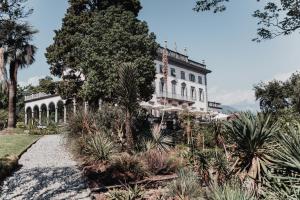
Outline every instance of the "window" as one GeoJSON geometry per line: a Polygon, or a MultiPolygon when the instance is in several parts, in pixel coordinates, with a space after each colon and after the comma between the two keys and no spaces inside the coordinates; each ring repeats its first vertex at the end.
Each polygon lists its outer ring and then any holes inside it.
{"type": "Polygon", "coordinates": [[[176,72],[174,68],[171,68],[171,76],[176,77],[176,72]]]}
{"type": "Polygon", "coordinates": [[[198,76],[198,82],[199,84],[203,84],[202,76],[198,76]]]}
{"type": "Polygon", "coordinates": [[[195,87],[191,87],[191,96],[194,100],[196,97],[195,87]]]}
{"type": "Polygon", "coordinates": [[[183,71],[181,71],[181,79],[185,80],[185,72],[183,71]]]}
{"type": "Polygon", "coordinates": [[[163,71],[163,65],[159,65],[159,71],[162,75],[163,71]]]}
{"type": "Polygon", "coordinates": [[[160,80],[160,88],[159,86],[160,90],[160,93],[163,93],[164,91],[164,86],[165,88],[164,83],[164,81],[162,77],[160,80]]]}
{"type": "Polygon", "coordinates": [[[189,74],[189,79],[191,82],[195,82],[195,75],[193,74],[189,74]]]}
{"type": "Polygon", "coordinates": [[[170,82],[172,83],[172,94],[175,95],[176,93],[176,86],[177,82],[175,81],[170,82]]]}
{"type": "Polygon", "coordinates": [[[204,92],[202,88],[199,88],[199,101],[202,101],[203,103],[204,99],[204,92]]]}
{"type": "Polygon", "coordinates": [[[181,85],[181,95],[182,97],[186,96],[187,92],[186,94],[186,85],[187,84],[183,83],[181,85]]]}

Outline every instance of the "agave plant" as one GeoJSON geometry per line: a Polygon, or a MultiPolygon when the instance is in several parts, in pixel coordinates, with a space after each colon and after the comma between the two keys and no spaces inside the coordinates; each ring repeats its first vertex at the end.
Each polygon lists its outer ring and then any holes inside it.
{"type": "Polygon", "coordinates": [[[275,146],[274,138],[278,128],[277,124],[270,121],[270,115],[260,114],[255,115],[248,112],[238,114],[234,120],[226,123],[225,125],[227,133],[229,138],[229,142],[233,144],[233,156],[237,158],[234,165],[233,164],[232,170],[239,174],[242,180],[249,180],[250,187],[256,187],[258,182],[259,184],[262,180],[262,174],[267,172],[268,166],[271,160],[270,155],[275,146]]]}
{"type": "Polygon", "coordinates": [[[270,182],[266,185],[273,191],[275,191],[275,194],[291,194],[286,196],[293,196],[300,197],[300,125],[299,123],[295,126],[288,126],[285,132],[277,135],[277,140],[279,145],[274,151],[272,155],[273,161],[273,172],[269,180],[270,182]],[[275,189],[274,185],[277,186],[275,189]]]}
{"type": "Polygon", "coordinates": [[[94,134],[88,135],[84,137],[84,147],[83,152],[94,160],[98,161],[102,161],[110,159],[111,155],[115,152],[115,148],[114,144],[105,134],[101,133],[98,133],[94,134]]]}
{"type": "Polygon", "coordinates": [[[256,199],[253,193],[251,192],[246,191],[244,188],[242,188],[241,184],[236,183],[232,184],[228,183],[221,186],[211,186],[209,191],[208,198],[210,200],[254,200],[256,199]]]}
{"type": "Polygon", "coordinates": [[[156,125],[152,128],[151,133],[151,138],[146,141],[145,144],[147,150],[156,149],[160,151],[166,151],[170,150],[170,149],[173,145],[173,138],[170,136],[163,133],[160,125],[156,125]]]}
{"type": "Polygon", "coordinates": [[[202,191],[199,189],[201,188],[199,182],[198,177],[196,173],[189,169],[182,169],[177,173],[178,177],[178,178],[167,185],[168,193],[167,191],[166,198],[176,199],[187,200],[185,199],[194,200],[198,200],[202,199],[202,191]]]}

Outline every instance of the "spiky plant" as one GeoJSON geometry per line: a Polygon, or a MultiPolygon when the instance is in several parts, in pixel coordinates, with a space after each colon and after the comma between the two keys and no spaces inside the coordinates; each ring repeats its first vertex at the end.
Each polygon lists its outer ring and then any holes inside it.
{"type": "Polygon", "coordinates": [[[275,146],[275,133],[277,132],[278,128],[277,124],[270,121],[270,115],[260,114],[255,115],[249,112],[245,112],[237,115],[235,120],[225,123],[226,131],[229,137],[229,142],[234,146],[233,151],[233,155],[236,160],[233,166],[233,170],[240,175],[241,179],[244,180],[248,179],[251,187],[256,187],[258,182],[259,184],[262,180],[262,174],[267,172],[267,167],[270,162],[270,155],[275,146]]]}
{"type": "Polygon", "coordinates": [[[202,199],[202,191],[200,190],[201,186],[200,188],[198,177],[196,173],[189,169],[182,169],[177,173],[178,177],[178,178],[167,185],[168,192],[167,193],[166,198],[170,198],[184,200],[188,199],[191,200],[196,200],[202,199]]]}
{"type": "Polygon", "coordinates": [[[168,151],[173,145],[173,138],[170,136],[163,133],[160,125],[154,125],[154,126],[151,131],[151,138],[145,141],[145,144],[146,150],[156,149],[160,151],[168,151]]]}
{"type": "Polygon", "coordinates": [[[207,195],[209,200],[254,200],[256,199],[253,194],[253,193],[250,192],[245,190],[241,185],[241,184],[234,183],[236,184],[229,184],[229,183],[222,186],[211,186],[208,194],[207,195]]]}
{"type": "Polygon", "coordinates": [[[120,190],[114,189],[110,191],[108,195],[107,194],[108,199],[113,200],[136,200],[143,199],[143,197],[145,193],[144,188],[137,185],[132,186],[128,185],[123,185],[125,188],[125,190],[120,190]]]}
{"type": "Polygon", "coordinates": [[[84,137],[84,142],[83,153],[87,155],[94,160],[99,161],[109,160],[111,156],[115,151],[115,147],[113,143],[105,134],[101,133],[98,133],[94,134],[88,135],[84,137]]]}
{"type": "Polygon", "coordinates": [[[272,172],[268,177],[266,184],[268,190],[266,196],[273,196],[277,197],[281,199],[300,199],[300,124],[298,124],[286,127],[284,132],[277,135],[277,139],[279,146],[274,149],[272,156],[273,159],[272,172]]]}

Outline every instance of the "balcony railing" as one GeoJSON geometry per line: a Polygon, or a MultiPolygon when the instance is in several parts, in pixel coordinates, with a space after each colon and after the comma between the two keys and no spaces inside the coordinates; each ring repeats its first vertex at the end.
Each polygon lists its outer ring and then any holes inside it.
{"type": "Polygon", "coordinates": [[[173,99],[177,100],[190,102],[194,102],[196,101],[196,97],[187,96],[183,96],[179,94],[168,93],[162,92],[158,92],[160,93],[156,93],[157,98],[165,98],[165,97],[169,99],[173,99]]]}
{"type": "Polygon", "coordinates": [[[34,94],[27,96],[25,96],[25,101],[30,101],[35,99],[39,99],[44,97],[51,96],[51,94],[41,93],[36,93],[38,94],[34,94]]]}

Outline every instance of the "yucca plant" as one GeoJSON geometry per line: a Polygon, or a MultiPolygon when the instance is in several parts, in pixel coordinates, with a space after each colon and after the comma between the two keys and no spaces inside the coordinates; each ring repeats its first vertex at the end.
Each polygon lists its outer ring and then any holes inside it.
{"type": "Polygon", "coordinates": [[[113,200],[136,200],[143,199],[144,193],[145,195],[144,188],[142,187],[137,186],[139,185],[134,185],[133,187],[129,185],[124,185],[125,189],[126,190],[120,190],[114,189],[109,192],[107,196],[108,199],[113,200]]]}
{"type": "Polygon", "coordinates": [[[275,133],[277,132],[278,128],[277,124],[270,121],[270,115],[260,114],[255,115],[249,112],[244,112],[236,115],[236,119],[225,123],[226,131],[229,137],[229,141],[233,146],[232,152],[234,158],[236,158],[235,164],[232,166],[233,171],[239,174],[242,180],[248,180],[251,187],[256,187],[262,180],[262,174],[267,173],[267,169],[271,159],[270,155],[275,146],[275,133]]]}
{"type": "Polygon", "coordinates": [[[187,200],[185,199],[192,200],[197,200],[202,199],[202,193],[197,174],[190,169],[182,169],[177,173],[178,177],[178,178],[167,185],[168,193],[167,191],[166,198],[169,198],[183,200],[187,200]]]}
{"type": "Polygon", "coordinates": [[[145,141],[145,146],[146,150],[156,149],[160,151],[168,151],[174,145],[172,136],[167,135],[163,133],[160,125],[154,125],[154,126],[151,131],[151,138],[145,141]]]}
{"type": "Polygon", "coordinates": [[[296,198],[300,197],[300,124],[298,124],[286,127],[286,129],[283,133],[277,134],[278,147],[274,149],[272,156],[273,162],[272,169],[272,174],[268,178],[266,183],[267,187],[272,193],[276,195],[280,195],[284,197],[293,196],[296,198]]]}
{"type": "Polygon", "coordinates": [[[232,184],[228,183],[221,186],[211,186],[208,194],[207,195],[208,199],[211,200],[255,200],[258,198],[255,198],[254,194],[248,191],[247,192],[245,188],[242,188],[241,184],[236,183],[232,184]]]}
{"type": "Polygon", "coordinates": [[[84,143],[83,152],[91,158],[96,161],[100,161],[109,160],[111,156],[115,151],[115,147],[114,144],[105,134],[101,133],[97,133],[95,134],[91,134],[84,137],[84,143]]]}

